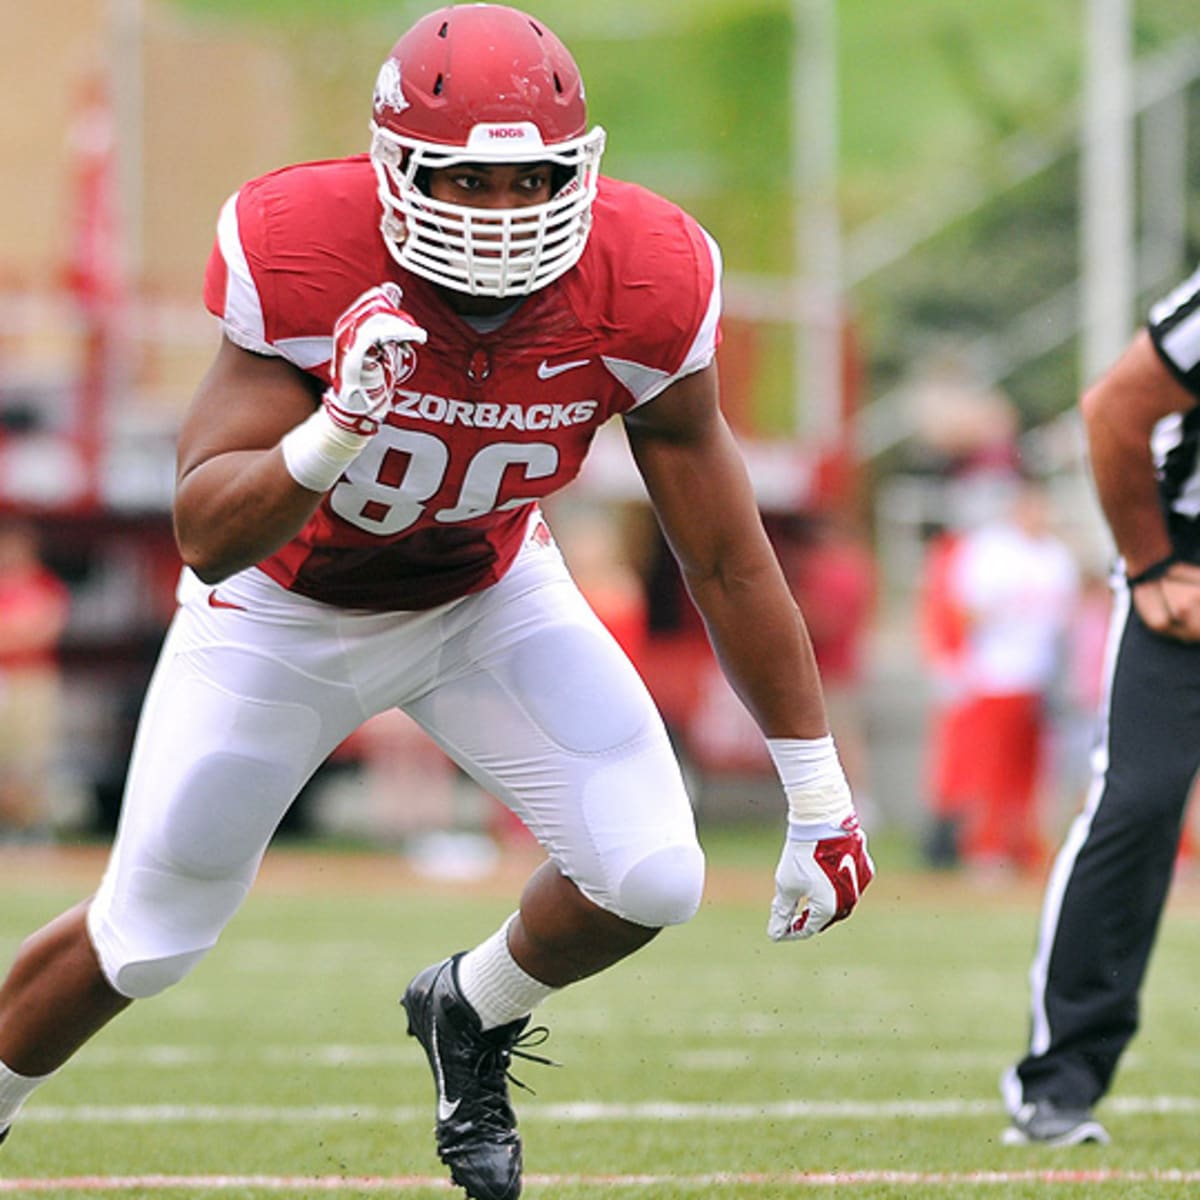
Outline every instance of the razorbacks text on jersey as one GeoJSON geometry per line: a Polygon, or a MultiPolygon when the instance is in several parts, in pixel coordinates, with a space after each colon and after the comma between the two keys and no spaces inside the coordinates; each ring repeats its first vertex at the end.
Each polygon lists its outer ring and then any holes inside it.
{"type": "Polygon", "coordinates": [[[500,327],[461,318],[435,286],[396,265],[380,237],[375,177],[366,156],[287,167],[244,185],[223,207],[205,281],[205,301],[232,342],[252,352],[282,356],[327,385],[334,321],[364,289],[391,279],[402,288],[404,309],[429,333],[426,345],[410,347],[395,405],[376,435],[328,494],[298,537],[258,565],[281,585],[315,599],[345,607],[383,610],[428,608],[486,586],[502,576],[518,550],[531,505],[573,480],[601,423],[655,397],[673,381],[711,362],[719,336],[719,251],[711,238],[680,208],[636,185],[603,179],[588,244],[579,264],[560,279],[530,295],[500,327]]]}

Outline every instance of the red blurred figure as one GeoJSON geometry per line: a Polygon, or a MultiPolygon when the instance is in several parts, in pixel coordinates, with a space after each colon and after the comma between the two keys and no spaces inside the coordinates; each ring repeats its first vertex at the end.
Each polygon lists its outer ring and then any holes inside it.
{"type": "Polygon", "coordinates": [[[962,853],[973,867],[987,871],[1009,865],[1028,870],[1041,866],[1044,854],[1037,795],[1044,775],[1049,728],[1047,697],[1057,686],[1066,661],[1067,633],[1076,614],[1079,585],[1078,569],[1069,548],[1052,532],[1049,496],[1043,484],[1027,479],[1015,485],[1015,494],[1004,515],[962,535],[946,566],[946,593],[963,620],[959,678],[962,688],[961,710],[953,718],[951,736],[959,745],[950,752],[950,765],[960,770],[959,782],[969,789],[969,810],[964,813],[962,853]]]}
{"type": "Polygon", "coordinates": [[[47,788],[58,737],[60,686],[57,648],[69,615],[69,598],[65,584],[41,562],[34,530],[22,521],[0,521],[0,841],[47,837],[50,826],[47,788]]]}
{"type": "Polygon", "coordinates": [[[877,571],[872,549],[845,518],[832,513],[810,513],[784,520],[775,545],[795,597],[805,617],[822,680],[831,729],[861,812],[869,808],[870,774],[861,695],[866,659],[867,642],[876,605],[877,571]]]}
{"type": "Polygon", "coordinates": [[[932,712],[927,742],[926,772],[931,824],[925,849],[928,864],[941,869],[959,864],[959,829],[972,793],[970,744],[963,734],[964,719],[969,709],[961,678],[966,632],[965,616],[957,604],[951,590],[951,568],[960,538],[954,531],[942,530],[933,535],[928,542],[917,606],[918,629],[923,656],[933,684],[932,712]]]}

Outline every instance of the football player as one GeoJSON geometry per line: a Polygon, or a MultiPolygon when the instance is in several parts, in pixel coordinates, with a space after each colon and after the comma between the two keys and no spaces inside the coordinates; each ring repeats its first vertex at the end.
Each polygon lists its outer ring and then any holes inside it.
{"type": "Polygon", "coordinates": [[[745,468],[717,403],[720,256],[714,240],[680,209],[644,189],[599,176],[605,131],[587,124],[583,84],[571,54],[542,22],[511,8],[479,3],[434,11],[401,37],[377,74],[370,154],[285,168],[243,185],[221,210],[204,292],[224,337],[181,427],[174,518],[184,569],[177,611],[145,702],[118,835],[98,893],[24,944],[0,993],[0,1129],[35,1087],[120,1010],[177,982],[207,953],[247,893],[272,833],[306,780],[363,720],[393,706],[408,712],[465,771],[518,814],[547,852],[508,922],[479,945],[420,971],[402,995],[408,1030],[426,1051],[437,1088],[436,1146],[454,1181],[476,1200],[510,1200],[521,1191],[521,1148],[505,1076],[535,1006],[553,991],[607,968],[698,911],[705,873],[691,806],[663,724],[640,678],[573,585],[537,503],[574,479],[600,425],[619,416],[653,505],[728,676],[766,735],[789,805],[767,933],[775,940],[809,937],[849,914],[874,871],[828,727],[807,631],[765,537],[745,468]]]}

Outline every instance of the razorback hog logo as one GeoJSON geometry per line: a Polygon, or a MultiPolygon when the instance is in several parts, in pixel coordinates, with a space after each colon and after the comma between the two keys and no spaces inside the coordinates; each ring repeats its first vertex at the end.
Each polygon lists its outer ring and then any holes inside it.
{"type": "Polygon", "coordinates": [[[411,105],[404,95],[400,65],[395,59],[389,58],[382,65],[378,73],[374,89],[373,102],[376,109],[389,109],[396,113],[401,113],[411,105]]]}
{"type": "Polygon", "coordinates": [[[405,342],[397,345],[394,360],[395,377],[392,386],[402,383],[412,376],[417,366],[417,354],[412,344],[405,342]]]}

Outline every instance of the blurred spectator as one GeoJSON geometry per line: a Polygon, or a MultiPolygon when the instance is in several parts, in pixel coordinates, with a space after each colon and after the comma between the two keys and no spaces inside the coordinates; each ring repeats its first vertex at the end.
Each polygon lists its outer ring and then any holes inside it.
{"type": "Polygon", "coordinates": [[[926,748],[926,784],[931,820],[924,850],[928,865],[942,870],[959,865],[959,839],[963,818],[971,799],[973,785],[970,774],[974,756],[961,728],[970,709],[963,681],[963,659],[966,641],[965,618],[951,590],[951,568],[960,538],[955,531],[939,527],[927,531],[924,563],[917,599],[917,619],[920,647],[932,684],[931,713],[926,748]]]}
{"type": "Polygon", "coordinates": [[[60,680],[57,649],[69,615],[69,598],[66,585],[42,563],[35,531],[23,521],[0,521],[0,841],[40,840],[49,836],[51,828],[51,784],[59,734],[60,680]]]}
{"type": "Polygon", "coordinates": [[[1052,531],[1049,495],[1039,482],[1021,481],[1004,515],[962,535],[946,562],[946,598],[962,620],[962,649],[958,661],[962,708],[954,719],[954,734],[967,758],[960,760],[969,806],[962,814],[962,854],[969,865],[983,872],[1008,865],[1031,870],[1043,863],[1044,849],[1038,803],[1048,747],[1049,722],[1048,701],[1064,670],[1066,635],[1076,613],[1079,585],[1078,569],[1069,547],[1052,531]]]}
{"type": "Polygon", "coordinates": [[[969,477],[1011,475],[1018,469],[1020,418],[1012,399],[982,376],[967,348],[949,342],[933,349],[919,358],[903,393],[923,468],[940,476],[969,477]]]}
{"type": "MultiPolygon", "coordinates": [[[[877,575],[873,549],[847,518],[831,512],[764,513],[764,524],[791,591],[802,611],[821,675],[829,724],[860,812],[870,811],[870,775],[862,691],[867,644],[875,610],[877,575]]],[[[660,707],[691,762],[705,777],[771,778],[772,765],[754,721],[715,661],[698,617],[686,599],[677,611],[668,604],[679,581],[673,566],[661,577],[647,570],[649,596],[645,627],[634,645],[628,645],[612,617],[629,606],[614,604],[618,592],[580,577],[570,529],[555,512],[555,527],[579,586],[646,677],[660,707]]]]}
{"type": "Polygon", "coordinates": [[[1078,602],[1067,633],[1064,667],[1056,692],[1058,741],[1055,772],[1062,784],[1059,810],[1054,815],[1052,834],[1058,839],[1085,799],[1086,788],[1080,789],[1078,781],[1090,776],[1089,759],[1103,725],[1101,716],[1106,682],[1106,655],[1111,625],[1112,594],[1107,574],[1094,570],[1082,572],[1078,602]]]}
{"type": "Polygon", "coordinates": [[[869,810],[871,786],[862,693],[867,641],[875,611],[877,576],[872,548],[846,518],[830,513],[805,513],[767,524],[790,586],[805,619],[821,675],[830,727],[860,812],[869,810]]]}
{"type": "Polygon", "coordinates": [[[638,669],[643,667],[649,633],[649,612],[645,589],[626,543],[626,533],[620,510],[592,505],[568,506],[561,504],[554,509],[555,536],[574,580],[597,615],[638,669]]]}

